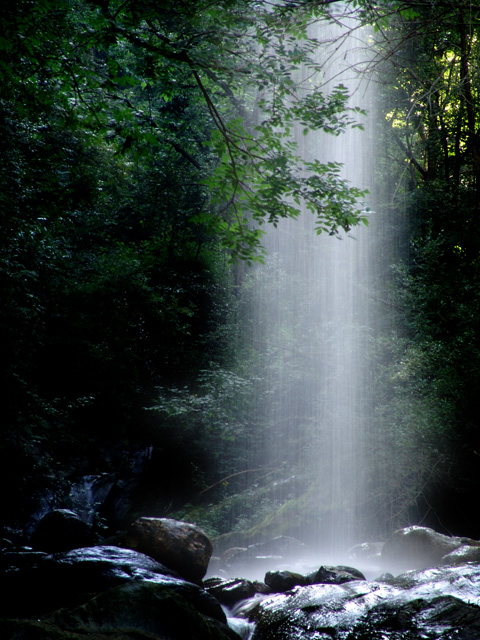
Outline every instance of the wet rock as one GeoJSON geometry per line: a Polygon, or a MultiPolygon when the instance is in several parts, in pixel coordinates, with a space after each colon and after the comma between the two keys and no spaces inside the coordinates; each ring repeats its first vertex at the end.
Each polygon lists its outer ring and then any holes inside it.
{"type": "Polygon", "coordinates": [[[310,574],[309,577],[308,583],[313,584],[341,584],[355,580],[366,580],[365,576],[358,570],[354,568],[345,566],[328,567],[322,566],[317,571],[310,574]]]}
{"type": "Polygon", "coordinates": [[[198,582],[205,576],[212,551],[212,543],[204,531],[195,525],[188,523],[166,518],[154,518],[142,517],[135,521],[128,530],[125,539],[125,546],[146,554],[176,571],[186,579],[198,582]]]}
{"type": "Polygon", "coordinates": [[[366,542],[353,546],[348,552],[348,557],[352,562],[357,561],[362,561],[376,559],[380,558],[384,544],[383,542],[366,542]]]}
{"type": "Polygon", "coordinates": [[[386,572],[382,574],[375,580],[378,582],[394,582],[395,580],[395,578],[392,573],[386,572]]]}
{"type": "MultiPolygon", "coordinates": [[[[164,584],[174,589],[189,589],[198,594],[199,587],[183,580],[180,576],[146,555],[128,549],[106,546],[79,549],[57,554],[40,556],[29,566],[20,567],[16,565],[12,565],[0,574],[0,590],[3,595],[0,601],[0,615],[19,616],[42,615],[62,607],[69,607],[94,595],[121,585],[133,582],[151,582],[164,584]]],[[[213,598],[201,590],[204,595],[213,603],[213,598]]]]}
{"type": "Polygon", "coordinates": [[[182,588],[172,589],[170,585],[162,583],[137,583],[133,582],[102,593],[78,607],[66,611],[61,610],[48,618],[65,630],[85,632],[94,630],[111,632],[122,628],[133,629],[165,637],[196,637],[195,633],[199,631],[199,615],[225,625],[226,619],[220,609],[211,599],[199,597],[200,590],[192,585],[182,588]]]}
{"type": "Polygon", "coordinates": [[[290,590],[297,586],[303,586],[308,584],[308,578],[300,574],[285,570],[283,571],[271,571],[266,573],[265,578],[265,583],[273,592],[282,593],[290,590]]]}
{"type": "Polygon", "coordinates": [[[405,573],[386,582],[357,580],[341,584],[321,584],[295,587],[291,592],[266,597],[248,611],[248,615],[256,624],[253,640],[290,640],[298,638],[305,640],[430,640],[478,640],[480,635],[480,567],[470,564],[457,567],[445,567],[405,573]]]}
{"type": "Polygon", "coordinates": [[[0,621],[0,637],[10,638],[17,637],[23,640],[38,640],[46,638],[65,639],[121,638],[127,640],[138,640],[142,638],[157,638],[168,639],[193,638],[200,640],[238,640],[238,636],[228,628],[225,621],[210,616],[211,611],[209,607],[202,607],[202,603],[193,602],[188,594],[171,590],[168,586],[157,583],[137,583],[133,582],[102,593],[76,607],[61,610],[34,623],[24,621],[20,622],[0,621]]]}
{"type": "Polygon", "coordinates": [[[235,573],[241,574],[243,570],[242,561],[243,554],[247,551],[247,547],[229,547],[218,556],[211,556],[209,564],[209,573],[213,576],[225,575],[230,576],[235,573]]]}
{"type": "Polygon", "coordinates": [[[268,595],[272,593],[272,591],[270,587],[264,582],[256,580],[254,580],[253,582],[257,594],[263,594],[268,595]]]}
{"type": "Polygon", "coordinates": [[[477,640],[480,636],[480,608],[476,605],[466,603],[452,596],[439,596],[432,599],[420,599],[411,601],[404,604],[398,603],[382,603],[372,608],[347,636],[345,640],[361,640],[369,638],[382,638],[382,640],[450,640],[454,638],[460,640],[477,640]]]}
{"type": "Polygon", "coordinates": [[[83,477],[71,486],[69,495],[66,501],[68,507],[78,514],[81,519],[90,525],[94,525],[99,511],[103,509],[104,504],[114,485],[116,480],[114,474],[103,473],[96,475],[87,475],[83,477]]]}
{"type": "Polygon", "coordinates": [[[131,521],[131,514],[135,512],[139,497],[142,493],[142,480],[139,475],[138,477],[122,477],[115,480],[108,494],[100,506],[99,511],[99,516],[106,521],[110,530],[115,531],[127,528],[131,521]]]}
{"type": "Polygon", "coordinates": [[[277,640],[288,640],[295,638],[322,640],[343,637],[339,634],[349,632],[357,619],[367,611],[366,600],[371,597],[376,603],[388,594],[389,587],[384,588],[381,595],[375,596],[374,590],[365,583],[359,581],[348,585],[321,584],[298,587],[287,593],[270,596],[260,601],[250,614],[256,625],[254,640],[266,640],[271,637],[277,640]]]}
{"type": "Polygon", "coordinates": [[[228,606],[232,606],[241,601],[252,597],[257,593],[257,589],[254,583],[248,580],[240,578],[227,579],[217,578],[210,578],[204,581],[203,585],[207,592],[211,594],[222,604],[228,606]]]}
{"type": "Polygon", "coordinates": [[[271,566],[272,562],[279,564],[283,561],[287,561],[293,558],[298,558],[305,554],[307,548],[305,544],[295,538],[287,536],[278,536],[269,540],[243,547],[233,547],[226,550],[221,557],[221,562],[225,568],[244,567],[256,568],[261,569],[265,566],[271,566]]]}
{"type": "Polygon", "coordinates": [[[231,547],[224,551],[220,558],[221,561],[227,564],[233,560],[234,561],[236,557],[240,556],[248,551],[246,547],[231,547]]]}
{"type": "Polygon", "coordinates": [[[443,535],[427,527],[413,526],[395,531],[386,542],[382,551],[382,561],[387,569],[419,569],[433,567],[439,564],[443,557],[466,543],[468,539],[443,535]]]}
{"type": "Polygon", "coordinates": [[[11,540],[5,538],[1,538],[3,539],[0,539],[0,549],[1,551],[5,551],[14,547],[13,542],[12,544],[11,540]]]}
{"type": "Polygon", "coordinates": [[[22,640],[59,640],[121,638],[125,640],[138,640],[152,637],[165,639],[188,638],[211,640],[232,640],[238,637],[226,626],[226,616],[219,601],[198,585],[187,581],[157,561],[137,551],[109,546],[101,546],[78,549],[51,555],[37,554],[28,567],[14,561],[0,575],[0,637],[22,640]]]}
{"type": "Polygon", "coordinates": [[[7,526],[0,526],[0,548],[6,550],[23,546],[27,545],[28,539],[25,535],[24,531],[19,529],[15,529],[11,527],[7,526]]]}
{"type": "Polygon", "coordinates": [[[236,556],[236,561],[250,561],[251,565],[260,567],[264,562],[266,566],[271,566],[273,562],[278,564],[287,563],[293,559],[301,558],[308,550],[306,545],[297,539],[289,536],[278,536],[269,540],[248,546],[243,556],[236,556]]]}
{"type": "Polygon", "coordinates": [[[79,516],[73,511],[68,509],[57,509],[48,513],[40,520],[33,533],[30,540],[31,546],[36,550],[52,553],[57,552],[66,551],[91,545],[94,541],[91,529],[89,525],[81,520],[79,516]]]}
{"type": "Polygon", "coordinates": [[[480,562],[480,546],[462,545],[462,546],[449,553],[442,558],[441,563],[443,565],[447,565],[451,564],[453,565],[462,564],[468,562],[480,562]]]}
{"type": "Polygon", "coordinates": [[[23,567],[30,567],[38,563],[38,561],[48,556],[48,554],[44,552],[33,551],[32,549],[24,549],[22,550],[10,550],[0,553],[0,571],[5,570],[17,570],[23,567]]]}
{"type": "Polygon", "coordinates": [[[398,575],[389,583],[394,587],[399,589],[410,597],[420,597],[444,595],[452,595],[465,601],[480,605],[480,566],[468,563],[463,565],[453,566],[440,566],[423,570],[411,571],[398,575]]]}
{"type": "Polygon", "coordinates": [[[287,536],[278,536],[264,542],[251,545],[247,548],[247,552],[252,555],[259,556],[272,556],[292,557],[299,556],[306,551],[307,548],[305,544],[295,538],[287,536]]]}
{"type": "Polygon", "coordinates": [[[303,575],[299,573],[288,570],[283,570],[269,571],[265,574],[264,583],[251,583],[254,587],[254,593],[261,593],[265,594],[278,593],[284,593],[298,586],[303,586],[322,583],[329,584],[342,584],[354,580],[365,580],[364,575],[355,568],[343,566],[331,567],[326,567],[322,566],[318,570],[307,575],[303,575]]]}
{"type": "Polygon", "coordinates": [[[225,550],[214,566],[215,575],[247,575],[251,578],[263,575],[266,570],[292,568],[292,560],[297,562],[308,554],[308,547],[296,538],[285,536],[277,536],[277,537],[244,547],[232,547],[225,550]]]}
{"type": "Polygon", "coordinates": [[[248,552],[246,547],[230,547],[223,552],[216,563],[219,570],[227,570],[236,566],[242,564],[242,559],[245,559],[246,555],[248,552]]]}

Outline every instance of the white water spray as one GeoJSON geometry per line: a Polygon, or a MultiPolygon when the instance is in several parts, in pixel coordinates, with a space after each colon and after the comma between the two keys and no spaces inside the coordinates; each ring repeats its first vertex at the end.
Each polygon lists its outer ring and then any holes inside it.
{"type": "MultiPolygon", "coordinates": [[[[315,235],[312,214],[303,213],[299,220],[284,220],[267,234],[266,241],[269,257],[265,266],[255,274],[256,288],[253,344],[263,360],[264,374],[269,380],[268,390],[259,401],[259,422],[269,425],[263,444],[265,469],[280,470],[285,492],[278,501],[284,503],[283,516],[288,523],[287,530],[332,558],[339,558],[352,545],[364,539],[361,523],[368,519],[368,499],[365,482],[365,448],[372,404],[369,394],[371,372],[368,367],[370,341],[377,321],[372,312],[371,298],[377,276],[376,253],[380,244],[378,214],[371,214],[368,228],[359,225],[339,238],[315,235]]],[[[366,205],[375,210],[374,162],[375,158],[375,85],[362,69],[368,65],[366,40],[370,37],[349,17],[339,14],[335,23],[322,26],[322,32],[314,34],[326,44],[319,51],[324,72],[323,83],[326,93],[341,83],[347,87],[351,97],[350,106],[365,109],[369,115],[361,120],[365,130],[352,129],[337,137],[321,132],[298,138],[306,159],[318,158],[323,164],[332,161],[343,163],[342,177],[356,187],[370,190],[366,205]]],[[[276,527],[272,519],[272,534],[276,527]]]]}

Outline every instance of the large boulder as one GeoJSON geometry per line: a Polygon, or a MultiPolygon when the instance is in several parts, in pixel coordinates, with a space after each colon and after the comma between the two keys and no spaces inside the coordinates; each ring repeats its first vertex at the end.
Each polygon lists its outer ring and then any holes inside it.
{"type": "Polygon", "coordinates": [[[188,523],[166,518],[141,517],[134,522],[127,531],[124,542],[126,547],[139,551],[153,558],[177,572],[186,579],[195,582],[200,582],[205,575],[212,552],[212,542],[203,530],[195,525],[188,523]]]}
{"type": "Polygon", "coordinates": [[[31,537],[30,542],[31,546],[36,550],[50,553],[66,551],[91,545],[94,541],[91,528],[88,524],[81,520],[77,513],[68,509],[57,509],[49,512],[40,520],[31,537]]]}
{"type": "Polygon", "coordinates": [[[175,592],[180,593],[197,605],[201,599],[212,608],[212,617],[217,616],[224,621],[224,615],[218,602],[197,585],[184,580],[176,573],[150,557],[138,552],[113,546],[100,546],[79,549],[51,555],[40,555],[28,565],[24,565],[24,554],[20,554],[19,563],[15,563],[14,554],[9,554],[10,566],[0,573],[0,615],[17,616],[37,616],[64,607],[69,607],[102,592],[130,583],[151,583],[160,584],[175,592]]]}
{"type": "Polygon", "coordinates": [[[213,598],[209,599],[204,593],[200,598],[201,590],[195,587],[173,589],[168,583],[153,582],[132,582],[102,593],[81,605],[68,610],[60,610],[48,619],[64,630],[86,633],[96,631],[112,634],[123,629],[134,630],[162,638],[190,638],[207,639],[226,636],[227,631],[226,620],[221,609],[213,598]],[[216,633],[220,628],[223,633],[216,633]]]}
{"type": "Polygon", "coordinates": [[[212,610],[210,606],[202,607],[202,602],[193,602],[189,594],[174,590],[167,584],[143,582],[131,582],[103,592],[81,604],[70,608],[65,608],[44,617],[31,620],[0,620],[0,638],[18,638],[22,640],[42,640],[46,639],[65,640],[104,640],[108,638],[120,638],[124,640],[136,640],[153,638],[173,640],[187,638],[198,640],[239,640],[238,636],[227,625],[225,621],[211,616],[212,610]]]}
{"type": "Polygon", "coordinates": [[[201,640],[233,640],[237,636],[227,627],[225,614],[218,600],[198,585],[188,581],[152,558],[136,551],[110,546],[100,546],[78,549],[53,555],[33,554],[29,563],[25,564],[24,553],[19,553],[18,563],[13,552],[9,552],[3,563],[6,567],[0,574],[0,638],[17,638],[21,640],[62,640],[120,638],[124,640],[194,638],[201,640]]]}
{"type": "Polygon", "coordinates": [[[395,531],[386,541],[382,550],[382,560],[384,567],[390,571],[410,569],[421,569],[436,566],[441,563],[443,557],[469,542],[475,542],[465,538],[449,536],[439,533],[430,528],[418,526],[411,526],[395,531]]]}
{"type": "Polygon", "coordinates": [[[255,623],[254,640],[291,640],[296,637],[305,640],[325,640],[335,638],[345,640],[453,640],[478,640],[480,636],[480,567],[471,564],[455,567],[444,567],[422,571],[409,572],[387,581],[354,580],[343,584],[319,584],[296,587],[289,592],[267,596],[259,601],[254,601],[244,614],[255,623]]]}

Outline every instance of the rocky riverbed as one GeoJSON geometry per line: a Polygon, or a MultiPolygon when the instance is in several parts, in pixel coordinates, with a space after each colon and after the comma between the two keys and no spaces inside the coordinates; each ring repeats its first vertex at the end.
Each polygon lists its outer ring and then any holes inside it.
{"type": "MultiPolygon", "coordinates": [[[[398,531],[383,546],[377,559],[395,569],[370,580],[356,567],[322,565],[303,573],[277,567],[265,573],[262,581],[226,575],[233,558],[246,553],[251,559],[255,557],[253,549],[231,551],[215,564],[219,575],[205,578],[212,548],[207,536],[195,526],[165,519],[142,518],[115,544],[98,544],[54,552],[37,547],[48,546],[48,529],[32,537],[37,546],[19,546],[4,539],[0,560],[0,638],[7,640],[178,640],[234,640],[240,638],[258,640],[476,640],[480,637],[480,544],[474,540],[445,536],[424,527],[411,527],[398,531]]],[[[72,514],[64,513],[51,518],[58,532],[62,516],[72,530],[72,514]]],[[[271,542],[276,549],[292,541],[278,540],[271,542]]],[[[381,547],[366,545],[364,549],[381,547]]],[[[258,559],[265,563],[265,554],[258,559]]]]}

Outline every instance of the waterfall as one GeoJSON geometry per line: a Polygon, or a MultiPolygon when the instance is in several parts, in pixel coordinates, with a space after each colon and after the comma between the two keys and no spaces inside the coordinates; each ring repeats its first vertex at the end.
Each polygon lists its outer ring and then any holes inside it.
{"type": "Polygon", "coordinates": [[[369,521],[369,500],[366,489],[366,456],[373,401],[370,393],[372,373],[369,368],[371,343],[380,320],[373,302],[380,269],[379,253],[385,250],[381,212],[376,211],[375,180],[376,137],[375,122],[375,83],[365,70],[368,66],[367,31],[358,29],[354,18],[344,15],[340,12],[331,23],[321,25],[315,36],[324,43],[319,49],[324,74],[322,80],[326,93],[341,83],[348,88],[351,106],[364,108],[368,115],[362,118],[363,131],[355,127],[337,137],[323,132],[300,134],[298,144],[307,158],[317,157],[321,162],[342,162],[342,176],[354,186],[370,191],[365,203],[371,210],[368,228],[361,225],[337,237],[315,234],[313,215],[304,212],[297,220],[282,220],[276,229],[268,230],[265,240],[268,254],[265,264],[250,274],[254,292],[251,340],[261,362],[262,374],[267,381],[265,388],[258,392],[257,425],[263,425],[262,441],[253,445],[261,448],[265,469],[281,477],[285,492],[278,495],[289,531],[332,557],[338,557],[352,545],[365,539],[365,523],[369,521]]]}

